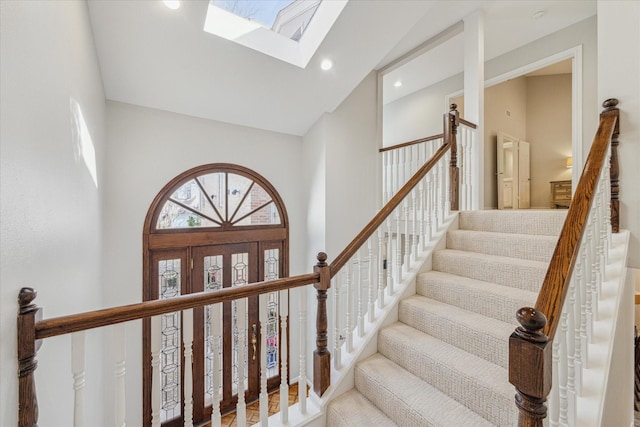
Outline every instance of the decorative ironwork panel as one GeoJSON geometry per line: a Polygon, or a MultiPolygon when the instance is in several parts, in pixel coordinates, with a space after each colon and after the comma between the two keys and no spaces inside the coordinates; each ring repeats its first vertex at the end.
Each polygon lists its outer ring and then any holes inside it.
{"type": "MultiPolygon", "coordinates": [[[[267,335],[264,340],[267,346],[267,369],[268,377],[277,376],[279,371],[279,310],[278,293],[274,292],[267,295],[267,335]]],[[[264,251],[264,280],[275,280],[279,278],[279,249],[269,249],[264,251]]]]}
{"type": "MultiPolygon", "coordinates": [[[[204,373],[205,385],[205,405],[211,405],[214,393],[213,386],[213,374],[214,358],[217,357],[220,359],[218,377],[222,378],[222,336],[214,337],[218,340],[217,344],[218,354],[214,354],[214,338],[211,328],[211,316],[213,311],[211,306],[206,306],[204,310],[204,318],[205,344],[204,348],[205,358],[205,369],[204,373]]],[[[206,256],[203,260],[204,270],[203,274],[205,291],[214,291],[223,288],[223,255],[217,255],[215,256],[206,256]]],[[[221,385],[218,393],[222,393],[221,385]]]]}
{"type": "MultiPolygon", "coordinates": [[[[170,420],[181,415],[180,375],[181,369],[181,351],[180,312],[161,315],[161,344],[160,361],[161,383],[161,410],[160,417],[162,421],[170,420]]],[[[180,295],[181,279],[181,259],[176,259],[158,261],[158,267],[159,299],[168,299],[180,295]]]]}

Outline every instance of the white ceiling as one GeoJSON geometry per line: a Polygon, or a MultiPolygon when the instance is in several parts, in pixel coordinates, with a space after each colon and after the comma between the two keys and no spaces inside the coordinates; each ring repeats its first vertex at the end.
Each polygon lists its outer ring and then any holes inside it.
{"type": "MultiPolygon", "coordinates": [[[[204,118],[302,136],[323,113],[333,111],[371,70],[383,67],[459,21],[473,11],[483,8],[486,14],[485,53],[489,59],[595,14],[595,1],[470,1],[350,0],[306,68],[299,68],[203,31],[208,0],[185,0],[177,11],[167,9],[161,0],[139,0],[123,1],[89,0],[89,10],[107,98],[113,100],[204,118]],[[336,64],[329,72],[320,71],[319,62],[329,56],[336,64]],[[538,10],[547,10],[546,15],[537,20],[530,18],[538,10]]],[[[431,59],[438,53],[437,66],[428,66],[435,73],[430,79],[424,79],[424,67],[414,67],[413,73],[422,76],[422,85],[433,83],[461,71],[461,37],[453,37],[449,43],[459,43],[452,55],[441,47],[435,48],[431,59]]],[[[403,82],[405,90],[410,84],[403,82]]]]}

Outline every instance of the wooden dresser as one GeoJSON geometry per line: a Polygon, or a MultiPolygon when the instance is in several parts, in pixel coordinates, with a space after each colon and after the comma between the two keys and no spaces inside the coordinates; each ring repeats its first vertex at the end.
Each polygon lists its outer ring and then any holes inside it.
{"type": "Polygon", "coordinates": [[[564,180],[562,181],[550,181],[550,207],[554,209],[563,208],[568,208],[570,204],[572,195],[572,180],[564,180]]]}

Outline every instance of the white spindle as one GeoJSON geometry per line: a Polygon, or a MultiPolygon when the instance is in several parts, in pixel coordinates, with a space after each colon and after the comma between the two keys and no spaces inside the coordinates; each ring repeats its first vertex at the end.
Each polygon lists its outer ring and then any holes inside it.
{"type": "Polygon", "coordinates": [[[574,363],[575,368],[574,372],[575,378],[575,397],[581,395],[582,389],[582,364],[583,356],[581,335],[582,303],[583,284],[582,275],[582,260],[580,252],[578,252],[577,262],[573,279],[574,283],[574,354],[575,352],[574,363]]]}
{"type": "Polygon", "coordinates": [[[548,402],[549,425],[554,427],[559,425],[559,413],[560,409],[559,394],[559,386],[558,382],[559,372],[559,341],[555,339],[552,345],[552,387],[549,395],[548,402]]]}
{"type": "Polygon", "coordinates": [[[565,309],[567,313],[567,367],[568,371],[567,384],[567,416],[569,425],[575,425],[576,410],[575,365],[575,326],[574,322],[575,308],[575,284],[576,286],[575,275],[571,280],[568,299],[565,309]]]}
{"type": "MultiPolygon", "coordinates": [[[[401,227],[401,222],[400,213],[401,209],[400,204],[394,211],[394,215],[396,226],[396,255],[395,259],[396,263],[394,267],[395,267],[395,283],[401,284],[402,280],[403,273],[402,266],[402,248],[403,250],[401,227]]],[[[392,294],[391,289],[388,289],[388,295],[391,296],[392,294]]]]}
{"type": "Polygon", "coordinates": [[[560,416],[559,421],[561,425],[567,425],[567,409],[568,405],[567,400],[567,384],[568,370],[567,363],[568,365],[567,344],[567,311],[563,309],[560,320],[560,330],[555,339],[559,341],[559,363],[558,378],[560,405],[560,416]]]}
{"type": "Polygon", "coordinates": [[[426,211],[425,200],[425,186],[426,178],[423,178],[419,184],[419,215],[420,219],[419,222],[420,244],[420,248],[422,251],[426,250],[427,244],[427,230],[425,220],[426,222],[425,209],[426,211]]]}
{"type": "Polygon", "coordinates": [[[299,295],[299,304],[300,308],[299,315],[299,324],[300,332],[299,339],[300,343],[299,354],[299,362],[300,368],[298,384],[298,389],[299,411],[301,415],[305,415],[307,411],[306,409],[307,397],[306,388],[307,390],[306,363],[306,325],[307,297],[307,286],[298,289],[299,295]]]}
{"type": "Polygon", "coordinates": [[[288,316],[288,302],[289,290],[283,290],[279,292],[279,308],[281,321],[280,346],[281,371],[280,374],[281,379],[280,390],[280,418],[283,425],[288,424],[289,406],[289,388],[287,380],[288,378],[287,340],[288,316]]]}
{"type": "Polygon", "coordinates": [[[387,248],[384,237],[384,232],[381,225],[378,229],[378,288],[377,286],[378,294],[378,306],[381,310],[384,306],[384,294],[385,280],[387,279],[386,272],[388,265],[388,256],[386,248],[387,248]]]}
{"type": "MultiPolygon", "coordinates": [[[[152,427],[160,427],[161,423],[160,415],[161,401],[161,390],[160,367],[161,335],[161,316],[155,316],[151,318],[151,361],[152,373],[151,396],[151,413],[152,427]]],[[[219,427],[219,422],[217,425],[213,423],[213,427],[219,427]]]]}
{"type": "Polygon", "coordinates": [[[125,343],[125,325],[123,324],[113,325],[113,352],[115,364],[115,381],[116,385],[115,394],[115,427],[123,427],[126,425],[125,416],[125,404],[126,400],[125,395],[126,350],[125,343]]]}
{"type": "Polygon", "coordinates": [[[192,369],[193,351],[193,309],[188,309],[183,311],[183,334],[184,356],[184,382],[183,386],[184,406],[184,427],[193,427],[193,401],[192,397],[193,393],[193,373],[192,369]]]}
{"type": "Polygon", "coordinates": [[[352,273],[351,263],[354,261],[349,260],[346,265],[346,276],[345,280],[346,296],[346,309],[345,314],[346,336],[346,352],[350,354],[353,350],[353,327],[352,325],[354,300],[353,296],[352,273]]]}
{"type": "Polygon", "coordinates": [[[364,310],[363,312],[364,297],[367,295],[364,281],[362,272],[362,268],[363,260],[360,254],[360,250],[358,250],[355,256],[355,260],[356,272],[354,273],[354,277],[357,276],[357,280],[355,281],[356,305],[357,327],[359,337],[364,337],[364,310]]]}
{"type": "Polygon", "coordinates": [[[212,406],[211,423],[212,427],[221,427],[221,413],[220,408],[221,396],[220,392],[221,380],[220,372],[221,368],[221,362],[220,358],[222,333],[222,304],[215,304],[210,307],[211,312],[210,321],[210,328],[212,335],[211,345],[212,363],[212,406]]]}
{"type": "Polygon", "coordinates": [[[409,197],[405,197],[402,205],[404,221],[404,268],[403,272],[408,272],[410,268],[410,245],[409,222],[409,197]]]}
{"type": "MultiPolygon", "coordinates": [[[[237,389],[236,424],[243,427],[247,425],[245,394],[245,353],[246,331],[247,327],[246,322],[246,307],[247,299],[238,299],[232,303],[236,308],[236,318],[235,327],[237,330],[235,334],[237,337],[235,345],[237,350],[237,389]]],[[[261,363],[264,364],[264,358],[261,363]]]]}
{"type": "Polygon", "coordinates": [[[261,385],[259,398],[260,416],[260,420],[261,426],[268,426],[268,405],[267,376],[267,354],[266,356],[267,344],[266,340],[267,334],[267,295],[262,293],[259,297],[260,338],[260,362],[261,370],[260,381],[261,385]]]}
{"type": "Polygon", "coordinates": [[[84,398],[85,376],[85,335],[84,331],[72,333],[71,339],[72,341],[72,359],[71,363],[73,379],[74,399],[74,427],[80,427],[84,426],[84,398]]]}
{"type": "MultiPolygon", "coordinates": [[[[394,234],[392,226],[392,214],[390,214],[387,219],[387,239],[386,254],[387,264],[386,262],[387,271],[386,284],[387,294],[390,295],[393,293],[394,276],[396,251],[394,249],[394,234]]],[[[382,298],[381,301],[384,307],[384,301],[382,298]]]]}
{"type": "Polygon", "coordinates": [[[341,359],[341,345],[342,343],[340,327],[341,323],[341,309],[340,311],[341,302],[339,285],[339,281],[337,279],[340,273],[332,279],[331,289],[332,289],[334,313],[334,364],[336,371],[342,368],[341,359]]]}
{"type": "MultiPolygon", "coordinates": [[[[375,319],[375,294],[374,277],[380,277],[375,272],[376,267],[380,270],[382,270],[380,263],[380,258],[375,259],[373,249],[374,241],[375,237],[372,236],[367,242],[368,260],[367,278],[368,284],[368,318],[369,322],[373,322],[375,319]]],[[[378,233],[381,231],[378,228],[378,233]]]]}
{"type": "Polygon", "coordinates": [[[410,216],[412,220],[411,246],[411,258],[410,260],[413,265],[417,259],[418,247],[418,229],[417,198],[417,191],[415,187],[411,193],[410,216]]]}

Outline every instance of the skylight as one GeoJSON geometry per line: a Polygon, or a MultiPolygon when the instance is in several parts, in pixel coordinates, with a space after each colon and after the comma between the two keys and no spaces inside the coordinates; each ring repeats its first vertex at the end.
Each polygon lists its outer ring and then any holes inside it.
{"type": "Polygon", "coordinates": [[[205,23],[204,30],[208,32],[300,67],[305,67],[336,20],[346,4],[347,0],[210,0],[205,23]]]}

